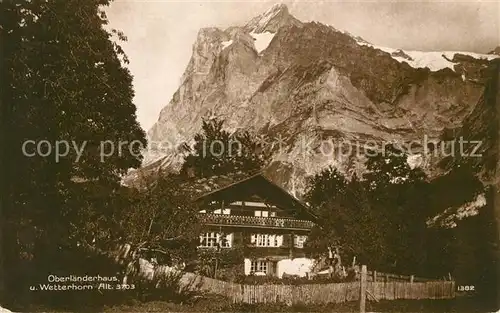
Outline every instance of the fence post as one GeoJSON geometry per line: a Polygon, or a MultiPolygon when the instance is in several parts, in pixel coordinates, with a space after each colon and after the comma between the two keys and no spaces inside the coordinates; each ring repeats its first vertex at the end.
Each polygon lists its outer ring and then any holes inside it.
{"type": "Polygon", "coordinates": [[[360,286],[360,313],[365,313],[366,298],[366,294],[367,274],[367,269],[366,265],[362,265],[361,271],[360,286]]]}
{"type": "Polygon", "coordinates": [[[410,278],[410,283],[413,283],[414,281],[414,275],[411,275],[410,278]]]}
{"type": "Polygon", "coordinates": [[[238,303],[244,303],[245,297],[245,289],[243,284],[240,284],[240,297],[238,303]]]}
{"type": "Polygon", "coordinates": [[[371,273],[373,274],[373,278],[372,281],[375,282],[377,281],[377,272],[375,270],[371,273]]]}

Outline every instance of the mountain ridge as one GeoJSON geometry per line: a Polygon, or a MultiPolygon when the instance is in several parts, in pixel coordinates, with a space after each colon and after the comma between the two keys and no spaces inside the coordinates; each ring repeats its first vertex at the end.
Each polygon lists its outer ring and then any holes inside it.
{"type": "MultiPolygon", "coordinates": [[[[223,30],[216,28],[201,29],[193,46],[191,58],[181,80],[181,84],[168,105],[163,108],[158,120],[147,134],[153,143],[168,142],[168,152],[150,147],[144,164],[147,169],[152,165],[178,170],[183,158],[179,145],[192,143],[193,135],[201,130],[201,118],[208,115],[225,119],[229,130],[248,129],[256,134],[270,138],[279,136],[287,143],[283,150],[275,152],[268,166],[275,172],[275,180],[293,193],[302,191],[305,186],[304,176],[311,175],[329,165],[337,166],[345,172],[362,171],[362,159],[350,157],[340,160],[316,153],[300,159],[300,138],[311,139],[316,150],[323,139],[361,143],[371,140],[383,142],[396,140],[404,142],[421,139],[425,135],[432,139],[438,139],[444,130],[458,127],[463,119],[473,111],[483,92],[486,77],[484,72],[493,56],[459,52],[416,52],[374,46],[361,38],[317,22],[300,22],[292,16],[285,5],[275,5],[267,11],[251,20],[242,27],[233,26],[223,30]]],[[[423,156],[424,166],[433,174],[436,161],[423,156]]]]}

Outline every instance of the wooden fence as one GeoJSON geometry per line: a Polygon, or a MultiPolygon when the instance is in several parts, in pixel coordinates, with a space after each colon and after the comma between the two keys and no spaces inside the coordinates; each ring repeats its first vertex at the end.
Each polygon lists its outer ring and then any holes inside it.
{"type": "MultiPolygon", "coordinates": [[[[291,285],[243,285],[222,281],[200,276],[187,272],[183,278],[184,282],[189,282],[201,291],[228,296],[234,303],[284,303],[288,305],[297,304],[314,304],[337,303],[360,300],[360,282],[317,284],[291,285]]],[[[366,286],[367,300],[421,299],[446,299],[455,297],[455,283],[451,281],[405,282],[371,282],[367,281],[366,286]]]]}
{"type": "MultiPolygon", "coordinates": [[[[376,271],[367,271],[367,281],[370,282],[420,282],[439,281],[440,279],[436,279],[419,277],[412,275],[401,275],[397,274],[380,272],[376,271]]],[[[357,274],[357,280],[359,280],[361,275],[361,268],[357,274]]],[[[451,281],[451,277],[447,279],[442,279],[443,280],[447,280],[451,281]]]]}

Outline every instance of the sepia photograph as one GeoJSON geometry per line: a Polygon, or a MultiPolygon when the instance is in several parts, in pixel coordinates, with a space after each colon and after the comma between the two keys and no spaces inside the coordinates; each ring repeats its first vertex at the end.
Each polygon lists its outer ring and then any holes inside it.
{"type": "Polygon", "coordinates": [[[500,1],[405,1],[237,0],[0,0],[0,313],[139,312],[500,312],[500,144],[500,1]]]}

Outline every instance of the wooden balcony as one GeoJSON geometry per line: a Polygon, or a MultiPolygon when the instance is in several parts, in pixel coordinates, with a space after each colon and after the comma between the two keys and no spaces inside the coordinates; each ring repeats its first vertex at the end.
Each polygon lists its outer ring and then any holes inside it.
{"type": "Polygon", "coordinates": [[[242,227],[265,228],[277,229],[300,230],[310,230],[314,225],[314,223],[310,221],[279,217],[263,217],[249,216],[227,215],[221,214],[199,213],[200,220],[206,225],[215,226],[235,226],[242,227]]]}

